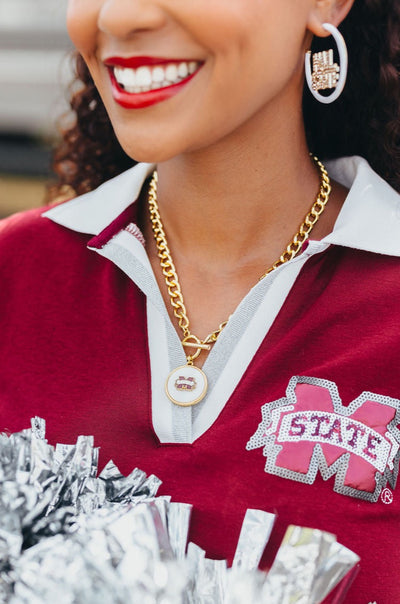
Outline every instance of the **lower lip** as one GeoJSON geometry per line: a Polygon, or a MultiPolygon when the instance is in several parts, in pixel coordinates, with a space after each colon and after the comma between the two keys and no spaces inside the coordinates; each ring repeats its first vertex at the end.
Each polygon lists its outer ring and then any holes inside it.
{"type": "Polygon", "coordinates": [[[112,87],[113,98],[121,107],[128,109],[139,109],[148,107],[160,103],[169,99],[179,93],[192,79],[198,73],[199,69],[184,80],[176,84],[162,88],[140,93],[128,93],[118,85],[112,68],[109,69],[112,87]]]}

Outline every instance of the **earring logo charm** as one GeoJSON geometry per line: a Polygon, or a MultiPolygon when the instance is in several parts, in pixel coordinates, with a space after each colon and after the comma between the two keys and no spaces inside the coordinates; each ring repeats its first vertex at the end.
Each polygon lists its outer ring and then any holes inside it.
{"type": "Polygon", "coordinates": [[[338,64],[333,62],[333,51],[331,48],[330,50],[317,53],[313,55],[312,89],[316,91],[336,88],[339,78],[340,69],[338,64]]]}

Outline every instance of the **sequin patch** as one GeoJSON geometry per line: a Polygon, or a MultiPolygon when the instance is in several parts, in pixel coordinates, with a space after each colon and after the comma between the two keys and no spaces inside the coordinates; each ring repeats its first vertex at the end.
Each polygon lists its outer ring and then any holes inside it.
{"type": "Polygon", "coordinates": [[[368,392],[364,392],[347,407],[343,406],[335,383],[316,378],[295,376],[290,380],[285,397],[262,406],[262,420],[256,431],[247,444],[247,450],[262,448],[266,459],[265,472],[308,484],[314,483],[318,470],[325,481],[335,475],[334,492],[370,501],[375,503],[388,483],[394,489],[397,480],[400,454],[400,432],[397,427],[400,422],[400,400],[368,392]]]}

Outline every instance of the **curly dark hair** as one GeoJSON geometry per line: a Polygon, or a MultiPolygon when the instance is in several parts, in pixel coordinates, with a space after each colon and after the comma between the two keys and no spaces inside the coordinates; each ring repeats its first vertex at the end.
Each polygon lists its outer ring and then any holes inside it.
{"type": "MultiPolygon", "coordinates": [[[[347,42],[349,53],[349,74],[344,92],[338,101],[330,105],[319,104],[305,89],[303,105],[306,130],[310,149],[319,156],[326,159],[357,154],[365,157],[376,172],[400,192],[400,0],[355,0],[354,6],[340,28],[347,42]]],[[[55,190],[59,192],[67,184],[77,195],[93,189],[103,182],[120,173],[135,163],[122,149],[115,135],[104,106],[82,57],[76,53],[76,79],[82,85],[72,94],[71,107],[75,117],[73,124],[63,130],[63,138],[55,152],[53,168],[58,178],[55,190]]],[[[326,47],[326,39],[314,38],[312,51],[318,51],[326,47]]]]}

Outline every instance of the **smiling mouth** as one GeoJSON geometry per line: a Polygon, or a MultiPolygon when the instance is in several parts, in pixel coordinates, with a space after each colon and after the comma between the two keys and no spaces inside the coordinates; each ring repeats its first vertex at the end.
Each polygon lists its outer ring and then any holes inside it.
{"type": "Polygon", "coordinates": [[[108,67],[112,72],[116,82],[120,89],[130,94],[140,94],[169,87],[174,86],[190,78],[198,71],[202,64],[196,61],[182,61],[178,62],[171,62],[163,64],[147,65],[143,65],[136,68],[117,65],[112,65],[108,67]]]}

